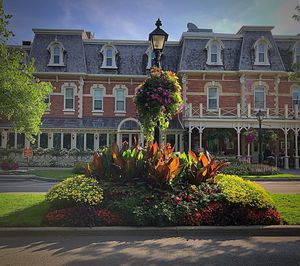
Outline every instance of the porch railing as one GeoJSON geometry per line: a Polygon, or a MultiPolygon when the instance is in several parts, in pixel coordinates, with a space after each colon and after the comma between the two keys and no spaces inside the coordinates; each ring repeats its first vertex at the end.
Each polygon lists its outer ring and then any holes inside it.
{"type": "MultiPolygon", "coordinates": [[[[237,103],[236,107],[227,107],[215,109],[209,109],[203,106],[202,102],[197,106],[191,104],[191,103],[185,106],[184,113],[184,117],[189,118],[256,118],[256,113],[259,111],[255,109],[249,104],[244,108],[242,108],[240,103],[237,103]]],[[[274,119],[300,119],[300,117],[298,105],[295,105],[294,108],[287,104],[282,108],[267,108],[263,110],[265,114],[265,118],[274,119]]]]}

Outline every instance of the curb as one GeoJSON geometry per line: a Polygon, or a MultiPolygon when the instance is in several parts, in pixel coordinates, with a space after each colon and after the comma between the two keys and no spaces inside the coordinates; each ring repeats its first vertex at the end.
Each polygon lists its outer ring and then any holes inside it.
{"type": "Polygon", "coordinates": [[[4,227],[0,227],[0,232],[1,236],[15,236],[19,237],[23,235],[35,235],[39,236],[44,235],[72,235],[95,236],[147,236],[151,237],[166,236],[176,237],[187,236],[201,237],[202,236],[277,236],[300,236],[300,226],[284,226],[278,225],[280,226],[197,226],[165,227],[122,227],[118,226],[112,227],[95,227],[91,228],[83,227],[84,228],[76,227],[32,227],[28,228],[4,227]]]}
{"type": "Polygon", "coordinates": [[[2,180],[9,181],[28,180],[32,179],[37,180],[45,181],[50,182],[57,182],[61,181],[61,180],[53,178],[42,177],[34,175],[5,175],[1,174],[0,177],[0,181],[2,180]]]}

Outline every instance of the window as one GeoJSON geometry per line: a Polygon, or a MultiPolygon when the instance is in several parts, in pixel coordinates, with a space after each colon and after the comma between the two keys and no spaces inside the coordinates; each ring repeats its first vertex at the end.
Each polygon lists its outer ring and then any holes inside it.
{"type": "Polygon", "coordinates": [[[14,148],[15,146],[15,133],[9,133],[8,135],[7,148],[14,148]]]}
{"type": "Polygon", "coordinates": [[[64,109],[67,110],[74,110],[74,89],[72,88],[65,88],[65,104],[64,109]]]}
{"type": "Polygon", "coordinates": [[[110,133],[109,136],[109,145],[113,144],[112,143],[117,141],[117,134],[110,133]]]}
{"type": "Polygon", "coordinates": [[[113,54],[112,49],[107,49],[106,52],[106,66],[112,66],[113,54]]]}
{"type": "Polygon", "coordinates": [[[102,148],[106,146],[107,144],[107,134],[99,134],[99,148],[102,148]]]}
{"type": "Polygon", "coordinates": [[[300,88],[295,88],[293,91],[292,97],[293,107],[296,105],[298,105],[298,109],[300,109],[300,88]]]}
{"type": "Polygon", "coordinates": [[[76,139],[76,148],[80,150],[81,151],[85,150],[84,149],[84,133],[77,133],[76,136],[77,134],[76,139]]]}
{"type": "Polygon", "coordinates": [[[24,148],[25,144],[25,134],[23,133],[18,133],[17,136],[17,148],[20,149],[24,148]]]}
{"type": "Polygon", "coordinates": [[[116,48],[111,44],[107,44],[103,46],[100,52],[101,52],[103,56],[103,60],[102,63],[101,68],[104,68],[117,69],[116,62],[116,56],[118,52],[116,48]]]}
{"type": "Polygon", "coordinates": [[[269,40],[264,37],[261,37],[260,39],[256,41],[254,45],[255,55],[255,60],[254,64],[257,65],[267,65],[271,64],[269,62],[268,52],[271,47],[272,47],[269,41],[269,40]]]}
{"type": "Polygon", "coordinates": [[[206,64],[211,65],[223,65],[222,58],[221,54],[223,49],[224,49],[224,45],[221,40],[215,38],[210,40],[209,40],[207,44],[206,43],[207,56],[207,60],[206,64]]]}
{"type": "Polygon", "coordinates": [[[259,88],[255,88],[254,97],[254,109],[257,110],[265,110],[266,108],[266,100],[265,89],[262,87],[257,87],[259,88]]]}
{"type": "Polygon", "coordinates": [[[219,99],[218,94],[218,88],[214,87],[210,87],[212,88],[208,88],[208,101],[207,105],[209,110],[217,110],[218,108],[218,106],[219,102],[218,104],[219,99]]]}
{"type": "Polygon", "coordinates": [[[211,54],[210,52],[211,58],[211,62],[213,63],[217,63],[218,50],[217,45],[215,45],[215,44],[211,46],[211,54]]]}
{"type": "Polygon", "coordinates": [[[86,136],[86,149],[94,150],[94,134],[90,133],[87,133],[86,136]]]}
{"type": "Polygon", "coordinates": [[[56,40],[55,41],[50,43],[47,48],[50,54],[50,59],[48,65],[49,66],[64,66],[64,54],[65,50],[62,44],[56,40]]]}
{"type": "Polygon", "coordinates": [[[125,90],[123,89],[118,89],[116,90],[115,99],[115,110],[118,111],[124,112],[125,110],[125,90]]]}
{"type": "Polygon", "coordinates": [[[63,148],[68,150],[71,149],[71,133],[63,133],[63,148]]]}
{"type": "Polygon", "coordinates": [[[40,144],[39,146],[44,149],[48,148],[48,135],[47,133],[44,133],[40,134],[40,144]]]}
{"type": "Polygon", "coordinates": [[[57,149],[61,149],[61,133],[54,133],[53,136],[53,148],[57,149]]]}
{"type": "Polygon", "coordinates": [[[93,111],[103,111],[103,89],[102,89],[97,88],[93,90],[93,111]]]}

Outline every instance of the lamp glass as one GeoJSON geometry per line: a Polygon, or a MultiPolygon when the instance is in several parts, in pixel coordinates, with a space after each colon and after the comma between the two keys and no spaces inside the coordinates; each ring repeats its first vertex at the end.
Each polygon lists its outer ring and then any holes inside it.
{"type": "Polygon", "coordinates": [[[165,36],[161,35],[152,35],[152,39],[151,41],[152,45],[152,49],[155,50],[162,50],[164,46],[165,38],[165,36]]]}

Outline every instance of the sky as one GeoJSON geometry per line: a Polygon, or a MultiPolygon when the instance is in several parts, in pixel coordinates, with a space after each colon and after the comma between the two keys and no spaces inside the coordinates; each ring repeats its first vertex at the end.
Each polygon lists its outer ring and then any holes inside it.
{"type": "Polygon", "coordinates": [[[142,40],[147,40],[150,32],[155,29],[155,22],[159,16],[162,22],[162,27],[169,35],[169,40],[179,40],[183,31],[187,31],[187,23],[192,22],[200,28],[210,28],[219,33],[236,33],[244,25],[251,25],[274,26],[273,34],[294,35],[300,33],[300,23],[292,19],[292,15],[296,13],[295,8],[300,0],[184,0],[86,0],[4,0],[4,13],[13,15],[8,28],[17,35],[8,42],[12,44],[20,44],[24,40],[33,40],[32,28],[71,29],[81,29],[94,32],[97,39],[142,40]]]}

